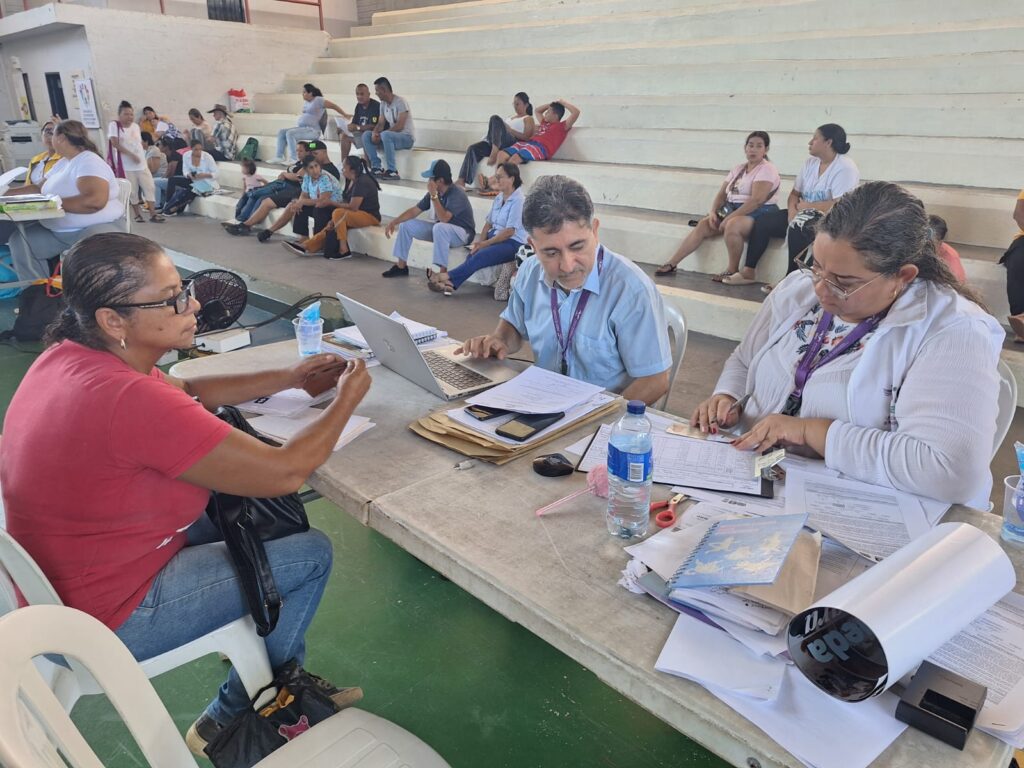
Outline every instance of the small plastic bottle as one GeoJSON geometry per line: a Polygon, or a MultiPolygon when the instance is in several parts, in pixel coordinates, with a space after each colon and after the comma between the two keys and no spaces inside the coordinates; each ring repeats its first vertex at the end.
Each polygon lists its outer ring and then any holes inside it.
{"type": "Polygon", "coordinates": [[[609,491],[606,521],[609,533],[624,539],[638,538],[646,535],[649,523],[649,512],[653,469],[652,444],[652,424],[645,414],[646,407],[643,402],[634,400],[628,403],[627,412],[612,428],[608,448],[608,469],[609,491]]]}

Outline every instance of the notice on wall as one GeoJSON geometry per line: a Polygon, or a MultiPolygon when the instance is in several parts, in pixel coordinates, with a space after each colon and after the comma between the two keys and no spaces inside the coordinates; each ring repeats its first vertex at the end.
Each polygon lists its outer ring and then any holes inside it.
{"type": "Polygon", "coordinates": [[[76,78],[73,82],[82,124],[87,128],[96,129],[101,127],[99,118],[98,109],[94,93],[92,80],[88,78],[76,78]]]}

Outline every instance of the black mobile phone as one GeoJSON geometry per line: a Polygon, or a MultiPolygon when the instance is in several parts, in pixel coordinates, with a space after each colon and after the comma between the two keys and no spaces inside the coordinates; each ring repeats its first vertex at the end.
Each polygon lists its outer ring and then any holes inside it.
{"type": "Polygon", "coordinates": [[[467,414],[480,421],[486,421],[509,413],[508,410],[487,407],[475,405],[467,405],[464,410],[467,414]]]}
{"type": "Polygon", "coordinates": [[[495,434],[520,442],[525,441],[537,433],[564,418],[564,412],[548,414],[521,415],[497,428],[495,434]]]}

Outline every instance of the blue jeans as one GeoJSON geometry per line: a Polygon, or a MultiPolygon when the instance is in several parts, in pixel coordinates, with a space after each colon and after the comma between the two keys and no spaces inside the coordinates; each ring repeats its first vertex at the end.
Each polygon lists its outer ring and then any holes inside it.
{"type": "Polygon", "coordinates": [[[452,285],[456,289],[474,273],[484,268],[512,261],[522,244],[512,238],[484,248],[467,258],[463,264],[449,271],[448,277],[452,285]]]}
{"type": "Polygon", "coordinates": [[[294,127],[286,129],[280,129],[277,136],[276,158],[286,157],[294,162],[296,157],[296,145],[298,141],[305,141],[317,139],[321,136],[320,128],[306,127],[294,127]],[[287,145],[288,155],[283,154],[287,145]]]}
{"type": "MultiPolygon", "coordinates": [[[[137,659],[148,659],[180,646],[249,614],[238,575],[219,532],[204,513],[189,529],[187,545],[173,557],[160,572],[140,605],[115,632],[137,659]]],[[[330,573],[333,553],[330,540],[321,532],[312,530],[265,543],[265,549],[282,602],[278,624],[265,640],[271,668],[275,670],[291,658],[303,663],[305,650],[304,635],[318,606],[330,573]]],[[[233,668],[205,713],[223,726],[250,705],[249,696],[233,668]]]]}
{"type": "Polygon", "coordinates": [[[288,188],[288,184],[281,180],[274,180],[263,186],[244,192],[235,208],[235,220],[242,222],[248,220],[255,212],[262,200],[284,191],[288,188]]]}
{"type": "MultiPolygon", "coordinates": [[[[397,172],[395,152],[399,150],[410,149],[414,146],[414,136],[389,130],[380,132],[381,145],[384,149],[386,169],[397,172]]],[[[378,146],[368,136],[363,142],[363,148],[372,169],[382,168],[378,152],[378,146]]]]}
{"type": "Polygon", "coordinates": [[[154,177],[154,182],[156,193],[156,199],[155,204],[158,208],[163,205],[166,191],[169,180],[165,177],[154,177]]]}
{"type": "Polygon", "coordinates": [[[472,237],[472,233],[457,225],[418,219],[412,219],[399,225],[398,231],[392,254],[401,262],[407,262],[413,239],[425,240],[433,243],[433,264],[443,267],[447,266],[450,248],[466,245],[472,237]]]}

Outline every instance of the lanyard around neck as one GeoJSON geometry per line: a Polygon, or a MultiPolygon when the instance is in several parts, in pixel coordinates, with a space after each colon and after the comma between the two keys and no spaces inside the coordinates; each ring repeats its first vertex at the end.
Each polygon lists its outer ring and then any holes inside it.
{"type": "MultiPolygon", "coordinates": [[[[568,350],[571,345],[581,318],[591,295],[590,291],[584,288],[577,302],[569,327],[567,335],[563,333],[558,307],[558,288],[552,284],[550,298],[552,318],[560,353],[560,374],[567,375],[568,369],[568,350]]],[[[601,245],[598,251],[596,267],[600,278],[603,267],[604,249],[601,245]]]]}

